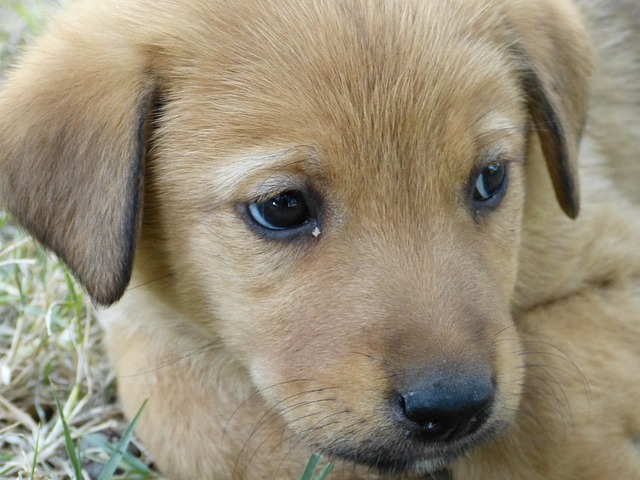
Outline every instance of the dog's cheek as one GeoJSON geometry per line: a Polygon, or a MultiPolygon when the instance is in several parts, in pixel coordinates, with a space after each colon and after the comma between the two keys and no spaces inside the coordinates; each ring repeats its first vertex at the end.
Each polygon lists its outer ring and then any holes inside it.
{"type": "Polygon", "coordinates": [[[518,266],[521,246],[523,215],[525,199],[525,183],[524,166],[519,162],[510,166],[508,193],[498,210],[480,226],[481,234],[476,236],[481,267],[486,283],[491,286],[492,294],[507,306],[503,316],[502,326],[494,332],[493,345],[493,362],[497,389],[500,393],[500,400],[493,414],[506,423],[511,422],[519,404],[522,387],[522,348],[519,333],[511,315],[513,307],[511,303],[518,273],[518,266]]]}
{"type": "Polygon", "coordinates": [[[460,282],[450,281],[434,272],[441,266],[434,266],[432,280],[427,280],[418,272],[414,281],[407,281],[409,265],[401,269],[406,278],[382,279],[374,270],[397,271],[399,262],[389,261],[394,267],[382,265],[358,276],[349,273],[358,270],[343,259],[341,269],[309,265],[302,269],[307,275],[304,281],[293,274],[289,280],[282,280],[270,300],[263,297],[255,311],[243,313],[254,321],[242,320],[241,333],[236,329],[234,334],[239,348],[243,348],[255,383],[272,405],[277,405],[293,428],[320,444],[333,435],[343,434],[356,444],[384,429],[397,433],[391,402],[398,385],[394,380],[416,370],[428,370],[443,358],[467,366],[488,364],[495,374],[500,397],[494,415],[501,424],[507,422],[516,406],[519,392],[519,343],[508,312],[508,302],[494,291],[470,286],[481,281],[482,275],[475,279],[464,278],[460,282]],[[338,420],[323,429],[313,429],[317,421],[326,417],[338,420]],[[361,423],[357,435],[340,429],[355,422],[361,423]],[[467,293],[451,299],[445,291],[460,290],[467,293]],[[438,292],[438,284],[445,290],[438,292]]]}
{"type": "Polygon", "coordinates": [[[478,245],[479,258],[482,264],[482,269],[486,271],[494,288],[498,289],[498,294],[501,298],[508,299],[512,297],[516,282],[521,241],[525,195],[524,169],[520,164],[511,166],[509,173],[509,180],[508,193],[500,207],[489,217],[480,222],[479,229],[471,234],[475,236],[474,243],[478,245]]]}

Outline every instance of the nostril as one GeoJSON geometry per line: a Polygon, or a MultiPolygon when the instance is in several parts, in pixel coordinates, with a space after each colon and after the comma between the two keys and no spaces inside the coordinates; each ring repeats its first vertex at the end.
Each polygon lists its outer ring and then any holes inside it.
{"type": "Polygon", "coordinates": [[[493,382],[473,381],[464,386],[435,382],[410,389],[404,392],[399,392],[396,398],[399,409],[405,418],[411,421],[420,437],[428,441],[453,441],[473,433],[485,422],[489,415],[494,396],[493,382]]]}

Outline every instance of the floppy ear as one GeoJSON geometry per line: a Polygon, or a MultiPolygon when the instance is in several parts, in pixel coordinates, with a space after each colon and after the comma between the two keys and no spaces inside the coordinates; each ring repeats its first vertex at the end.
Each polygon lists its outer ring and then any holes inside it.
{"type": "Polygon", "coordinates": [[[77,23],[73,25],[58,25],[34,45],[0,90],[0,201],[35,238],[58,255],[69,267],[97,303],[108,305],[120,298],[129,282],[140,219],[145,147],[145,125],[150,109],[152,86],[139,54],[122,42],[77,23]]]}
{"type": "Polygon", "coordinates": [[[534,2],[516,0],[508,3],[509,20],[517,32],[518,41],[514,48],[521,66],[523,87],[526,93],[531,116],[538,134],[557,199],[564,212],[571,218],[575,218],[579,211],[579,186],[577,168],[577,160],[579,144],[586,119],[588,102],[588,81],[592,67],[592,57],[591,46],[581,20],[581,15],[572,4],[564,0],[541,0],[534,2]]]}

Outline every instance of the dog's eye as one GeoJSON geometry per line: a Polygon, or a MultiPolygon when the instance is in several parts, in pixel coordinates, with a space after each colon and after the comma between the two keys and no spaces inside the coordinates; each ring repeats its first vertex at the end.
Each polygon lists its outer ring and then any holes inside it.
{"type": "Polygon", "coordinates": [[[475,181],[473,195],[473,202],[486,202],[499,196],[503,192],[506,176],[506,165],[501,162],[495,162],[486,166],[480,173],[475,181]]]}
{"type": "Polygon", "coordinates": [[[280,230],[296,228],[308,222],[311,217],[309,209],[301,192],[292,190],[279,193],[262,201],[250,203],[248,207],[249,213],[255,222],[266,229],[273,230],[280,230]]]}

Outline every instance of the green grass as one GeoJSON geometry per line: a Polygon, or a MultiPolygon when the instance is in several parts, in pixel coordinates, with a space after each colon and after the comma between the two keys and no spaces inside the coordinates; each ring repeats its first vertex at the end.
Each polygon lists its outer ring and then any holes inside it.
{"type": "Polygon", "coordinates": [[[333,464],[330,462],[325,463],[321,469],[321,457],[318,455],[312,455],[309,460],[306,468],[302,475],[300,480],[322,480],[327,479],[333,468],[333,464]]]}

